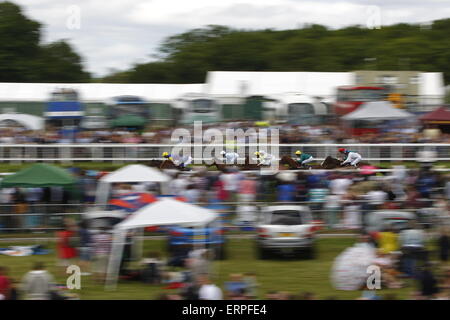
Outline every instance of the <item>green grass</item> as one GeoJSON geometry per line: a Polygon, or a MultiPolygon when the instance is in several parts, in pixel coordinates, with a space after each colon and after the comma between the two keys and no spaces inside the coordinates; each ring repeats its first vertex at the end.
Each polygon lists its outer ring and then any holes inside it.
{"type": "MultiPolygon", "coordinates": [[[[338,291],[333,288],[330,282],[330,271],[335,257],[345,249],[353,244],[355,240],[351,238],[329,238],[318,240],[318,257],[312,260],[277,259],[271,260],[256,260],[253,241],[248,239],[230,239],[227,245],[228,256],[227,260],[214,262],[213,269],[215,282],[223,288],[223,283],[228,280],[229,274],[236,273],[255,272],[260,285],[259,298],[263,299],[267,292],[275,290],[287,291],[293,294],[307,291],[315,293],[318,299],[326,299],[332,296],[338,299],[354,299],[360,296],[360,292],[354,291],[338,291]]],[[[161,286],[144,284],[139,282],[119,282],[117,290],[113,291],[105,291],[103,286],[93,283],[90,277],[82,277],[82,289],[76,292],[84,299],[131,299],[135,300],[144,299],[155,299],[160,293],[168,291],[161,286]]],[[[45,262],[49,270],[57,279],[58,283],[65,284],[65,278],[62,270],[55,266],[57,257],[53,253],[48,255],[21,257],[0,256],[0,265],[10,267],[10,276],[19,281],[24,274],[28,271],[34,262],[39,261],[45,262]]],[[[163,251],[165,246],[165,240],[146,240],[144,246],[144,252],[153,251],[163,251]]],[[[399,289],[383,289],[379,294],[394,293],[398,299],[407,299],[413,287],[399,289]]],[[[54,242],[43,243],[50,248],[54,248],[54,242]]],[[[18,244],[0,243],[1,247],[18,244]]]]}

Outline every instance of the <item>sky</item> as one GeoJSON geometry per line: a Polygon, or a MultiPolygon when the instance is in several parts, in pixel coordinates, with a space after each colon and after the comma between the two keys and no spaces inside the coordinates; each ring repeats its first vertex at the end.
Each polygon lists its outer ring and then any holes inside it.
{"type": "Polygon", "coordinates": [[[83,58],[85,69],[95,76],[103,76],[114,70],[125,70],[137,63],[153,61],[158,47],[166,37],[211,24],[225,25],[234,28],[257,29],[269,28],[277,30],[298,28],[308,23],[316,23],[335,28],[358,24],[371,28],[403,22],[410,23],[422,23],[450,17],[450,0],[352,0],[342,1],[318,0],[175,0],[9,0],[21,6],[28,17],[43,24],[43,43],[66,38],[83,58]]]}

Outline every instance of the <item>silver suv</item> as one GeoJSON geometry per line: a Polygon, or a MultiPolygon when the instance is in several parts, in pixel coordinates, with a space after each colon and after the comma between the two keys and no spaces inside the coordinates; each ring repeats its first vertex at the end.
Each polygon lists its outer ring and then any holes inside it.
{"type": "Polygon", "coordinates": [[[314,258],[314,234],[316,230],[316,226],[312,221],[312,217],[309,208],[305,206],[285,205],[279,205],[275,206],[269,206],[262,209],[261,214],[257,223],[257,254],[260,259],[268,259],[271,253],[275,252],[290,255],[296,255],[299,253],[305,254],[307,258],[314,258]]]}

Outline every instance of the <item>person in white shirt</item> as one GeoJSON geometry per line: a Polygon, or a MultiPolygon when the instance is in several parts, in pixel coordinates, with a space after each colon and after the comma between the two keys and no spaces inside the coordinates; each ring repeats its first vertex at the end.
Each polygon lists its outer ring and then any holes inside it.
{"type": "Polygon", "coordinates": [[[238,160],[239,156],[236,152],[231,152],[221,151],[221,153],[220,153],[222,157],[221,161],[223,161],[228,165],[236,164],[238,160]]]}
{"type": "Polygon", "coordinates": [[[353,183],[351,179],[343,178],[344,177],[340,178],[334,179],[330,182],[329,186],[331,193],[337,195],[344,195],[346,194],[348,189],[352,183],[353,183]]]}
{"type": "Polygon", "coordinates": [[[198,292],[200,301],[201,300],[222,300],[223,298],[223,294],[221,289],[216,285],[211,282],[206,274],[201,274],[198,279],[200,286],[199,292],[198,292]]]}
{"type": "Polygon", "coordinates": [[[404,230],[400,232],[399,237],[399,241],[401,249],[403,255],[403,259],[402,257],[404,271],[410,276],[414,276],[417,271],[417,261],[423,259],[422,252],[423,254],[425,243],[425,233],[419,228],[417,226],[415,222],[411,220],[409,229],[404,230]]]}
{"type": "Polygon", "coordinates": [[[55,290],[54,277],[47,271],[46,271],[42,263],[36,263],[32,271],[28,272],[24,277],[22,281],[21,289],[25,295],[25,300],[51,300],[51,292],[55,290]]]}
{"type": "Polygon", "coordinates": [[[224,182],[224,189],[229,192],[233,193],[238,191],[240,179],[240,175],[237,174],[233,172],[228,172],[230,173],[223,173],[221,174],[219,179],[224,182]]]}
{"type": "Polygon", "coordinates": [[[387,201],[388,197],[387,193],[383,190],[381,186],[376,186],[378,187],[374,190],[370,191],[366,194],[366,198],[371,206],[375,208],[376,207],[378,207],[382,205],[387,201]]]}
{"type": "Polygon", "coordinates": [[[176,178],[169,182],[169,189],[173,195],[180,196],[182,196],[186,190],[189,184],[189,182],[186,178],[181,175],[178,175],[176,178]]]}

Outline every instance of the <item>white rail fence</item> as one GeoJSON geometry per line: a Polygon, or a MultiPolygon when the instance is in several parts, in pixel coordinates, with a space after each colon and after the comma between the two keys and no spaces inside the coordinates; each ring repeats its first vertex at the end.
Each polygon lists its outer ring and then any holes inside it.
{"type": "MultiPolygon", "coordinates": [[[[90,162],[111,162],[115,163],[138,162],[154,160],[161,160],[162,153],[166,151],[170,152],[175,147],[189,149],[195,161],[212,159],[204,156],[198,157],[198,154],[202,155],[205,148],[217,148],[216,157],[227,145],[220,144],[99,144],[1,144],[0,149],[0,161],[6,163],[34,162],[38,161],[72,163],[77,161],[90,162]]],[[[365,160],[375,163],[386,161],[417,161],[422,160],[418,152],[425,151],[434,151],[434,155],[427,160],[442,161],[450,161],[450,144],[426,144],[420,143],[412,144],[383,144],[276,144],[268,145],[246,144],[234,144],[246,154],[239,152],[241,157],[249,155],[252,150],[263,149],[270,153],[276,147],[280,156],[287,154],[293,156],[296,150],[311,154],[318,160],[322,160],[328,155],[336,157],[338,148],[343,147],[360,153],[365,160]]]]}

